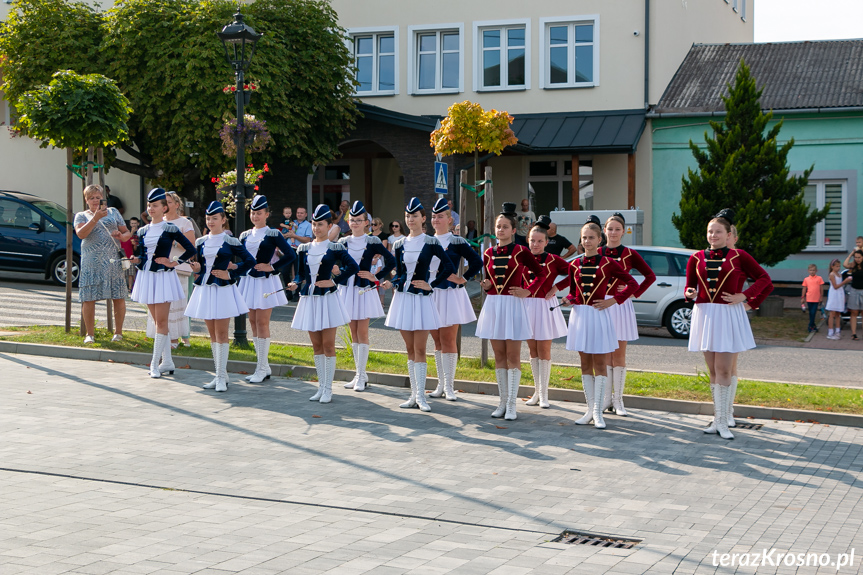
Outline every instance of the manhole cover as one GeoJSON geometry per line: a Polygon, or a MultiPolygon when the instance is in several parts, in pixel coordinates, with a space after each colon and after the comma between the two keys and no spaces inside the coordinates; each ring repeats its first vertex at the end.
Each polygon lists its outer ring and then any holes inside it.
{"type": "Polygon", "coordinates": [[[589,545],[599,547],[630,549],[635,545],[642,542],[642,539],[623,538],[607,535],[573,531],[565,531],[551,542],[558,542],[566,544],[581,545],[589,545]]]}
{"type": "Polygon", "coordinates": [[[741,429],[759,430],[763,428],[763,424],[745,423],[737,423],[736,428],[741,429]]]}

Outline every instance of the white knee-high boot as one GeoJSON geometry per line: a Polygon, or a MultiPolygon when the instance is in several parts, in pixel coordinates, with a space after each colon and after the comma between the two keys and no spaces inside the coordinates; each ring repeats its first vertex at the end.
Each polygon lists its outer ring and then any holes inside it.
{"type": "Polygon", "coordinates": [[[594,380],[595,382],[595,396],[593,416],[595,429],[604,429],[606,425],[603,418],[600,398],[604,397],[606,387],[609,387],[607,376],[595,376],[594,380]]]}
{"type": "Polygon", "coordinates": [[[506,409],[504,419],[509,420],[513,420],[517,419],[517,398],[519,389],[521,374],[521,369],[507,369],[508,380],[507,398],[506,409]]]}
{"type": "Polygon", "coordinates": [[[257,364],[256,371],[248,381],[252,383],[260,383],[270,378],[269,371],[268,356],[271,339],[267,338],[257,338],[255,347],[257,359],[257,364]]]}
{"type": "Polygon", "coordinates": [[[626,374],[626,367],[616,366],[613,369],[613,376],[610,387],[613,387],[613,403],[615,413],[619,416],[627,416],[623,401],[623,396],[626,374]]]}
{"type": "Polygon", "coordinates": [[[727,413],[728,397],[730,393],[730,386],[717,385],[714,391],[714,410],[719,412],[716,418],[716,429],[718,434],[724,439],[730,440],[735,438],[729,430],[727,424],[727,413]]]}
{"type": "Polygon", "coordinates": [[[413,408],[417,406],[416,396],[417,396],[416,378],[415,371],[415,362],[409,359],[407,362],[411,390],[411,394],[408,400],[398,406],[401,408],[413,408]]]}
{"type": "Polygon", "coordinates": [[[325,357],[322,353],[321,355],[314,355],[314,361],[319,384],[318,390],[316,392],[313,396],[308,399],[311,401],[319,401],[323,393],[324,385],[324,381],[326,377],[325,357]]]}
{"type": "Polygon", "coordinates": [[[456,401],[457,397],[454,388],[454,380],[458,358],[458,353],[443,353],[442,356],[446,374],[446,380],[444,386],[445,398],[449,401],[456,401]]]}
{"type": "Polygon", "coordinates": [[[611,365],[607,365],[607,379],[608,385],[605,387],[601,403],[601,411],[604,412],[610,409],[612,405],[612,387],[611,383],[613,380],[613,369],[611,365]]]}
{"type": "Polygon", "coordinates": [[[354,360],[355,366],[355,375],[352,380],[343,385],[345,389],[354,389],[356,384],[360,378],[360,373],[358,361],[359,359],[358,346],[360,345],[357,343],[351,343],[352,351],[352,355],[354,360]]]}
{"type": "Polygon", "coordinates": [[[358,371],[358,379],[356,385],[354,385],[354,390],[360,392],[364,391],[368,382],[368,378],[366,370],[369,352],[369,344],[357,344],[356,360],[358,371]]]}
{"type": "Polygon", "coordinates": [[[712,421],[709,426],[703,429],[703,432],[707,434],[717,434],[717,420],[719,416],[715,401],[717,396],[716,388],[719,387],[715,384],[711,383],[710,386],[711,396],[714,401],[713,409],[714,407],[714,416],[712,421]]]}
{"type": "Polygon", "coordinates": [[[159,367],[159,363],[162,356],[162,351],[165,346],[166,339],[170,345],[170,341],[167,334],[156,333],[154,337],[153,352],[149,372],[150,378],[160,378],[162,374],[159,367]]]}
{"type": "Polygon", "coordinates": [[[506,411],[508,392],[508,374],[506,369],[495,368],[495,372],[499,393],[499,404],[496,410],[492,412],[491,417],[495,418],[499,418],[503,417],[506,411]]]}
{"type": "MultiPolygon", "coordinates": [[[[258,353],[258,338],[252,336],[251,340],[253,344],[254,348],[256,352],[256,358],[258,353]]],[[[245,381],[251,381],[255,376],[254,371],[253,373],[244,377],[245,381]]],[[[260,362],[258,357],[258,361],[257,363],[255,373],[258,370],[260,362]]]]}
{"type": "Polygon", "coordinates": [[[208,383],[203,385],[203,389],[214,389],[218,382],[219,378],[219,374],[221,350],[221,344],[211,342],[211,348],[214,361],[214,377],[212,381],[208,383]]]}
{"type": "Polygon", "coordinates": [[[595,387],[594,376],[582,374],[583,389],[587,408],[585,415],[575,421],[575,424],[580,425],[588,425],[593,419],[594,415],[594,397],[595,387]]]}
{"type": "Polygon", "coordinates": [[[435,350],[434,355],[438,381],[436,388],[429,396],[433,398],[439,398],[444,395],[444,391],[446,379],[446,369],[443,360],[443,355],[441,350],[435,350]]]}
{"type": "Polygon", "coordinates": [[[733,414],[733,406],[738,384],[738,377],[732,375],[730,389],[728,395],[728,402],[726,406],[727,421],[727,425],[729,428],[736,427],[736,423],[733,414]]]}
{"type": "Polygon", "coordinates": [[[539,370],[541,375],[540,384],[540,393],[539,404],[540,408],[546,409],[550,407],[548,399],[548,388],[550,379],[551,365],[551,361],[540,359],[539,362],[539,370]]]}
{"type": "Polygon", "coordinates": [[[526,403],[529,406],[537,405],[539,403],[541,392],[541,376],[542,376],[539,365],[541,360],[537,357],[530,357],[530,363],[535,389],[534,393],[526,403]]]}
{"type": "Polygon", "coordinates": [[[424,412],[430,412],[431,409],[427,402],[425,395],[427,367],[427,362],[416,362],[414,365],[414,371],[415,375],[417,392],[416,395],[416,403],[420,410],[424,412]]]}
{"type": "Polygon", "coordinates": [[[325,356],[324,360],[325,374],[325,378],[322,384],[322,394],[319,400],[320,403],[330,403],[332,399],[332,387],[336,365],[336,356],[325,356]]]}
{"type": "Polygon", "coordinates": [[[172,358],[170,335],[165,335],[165,343],[163,344],[161,356],[161,361],[159,365],[159,370],[163,375],[167,373],[168,374],[173,375],[175,369],[175,365],[172,358]]]}
{"type": "Polygon", "coordinates": [[[220,343],[219,366],[218,374],[219,378],[215,387],[215,391],[219,392],[223,392],[227,391],[228,377],[227,368],[227,364],[229,357],[229,353],[230,343],[220,343]]]}

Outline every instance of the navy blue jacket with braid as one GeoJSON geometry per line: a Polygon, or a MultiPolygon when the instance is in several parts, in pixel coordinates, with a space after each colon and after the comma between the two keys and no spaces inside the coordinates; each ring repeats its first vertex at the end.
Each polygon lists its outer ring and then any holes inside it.
{"type": "Polygon", "coordinates": [[[424,244],[420,252],[413,275],[408,277],[406,265],[404,261],[404,244],[406,237],[400,238],[394,242],[394,247],[396,263],[396,276],[392,282],[396,290],[421,295],[431,295],[432,291],[423,290],[411,285],[411,281],[420,280],[429,283],[432,288],[442,287],[447,278],[455,272],[451,259],[447,255],[439,241],[433,237],[425,235],[424,244]],[[433,281],[429,281],[431,259],[436,256],[441,260],[436,277],[433,281]]]}
{"type": "MultiPolygon", "coordinates": [[[[180,263],[185,263],[195,255],[195,247],[183,233],[174,224],[166,223],[154,251],[152,255],[152,260],[159,258],[170,258],[170,252],[175,241],[185,248],[185,251],[177,261],[180,263]]],[[[142,227],[137,231],[138,240],[138,245],[135,254],[140,260],[136,267],[142,271],[147,260],[147,248],[144,242],[144,238],[150,226],[149,224],[142,227]]],[[[158,264],[153,261],[148,271],[159,272],[173,269],[162,264],[158,264]]]]}
{"type": "MultiPolygon", "coordinates": [[[[231,236],[225,235],[223,243],[217,253],[211,270],[227,270],[231,279],[225,280],[216,277],[211,273],[207,279],[206,285],[228,286],[236,283],[237,279],[243,275],[256,264],[255,260],[237,239],[231,236]],[[228,270],[228,267],[236,256],[240,261],[235,269],[228,270]]],[[[201,270],[194,281],[194,285],[202,285],[202,280],[206,272],[206,260],[203,252],[205,243],[209,235],[196,239],[197,259],[201,266],[201,270]]]]}
{"type": "MultiPolygon", "coordinates": [[[[464,273],[463,277],[468,280],[481,271],[483,263],[480,256],[470,245],[465,239],[459,236],[453,235],[445,251],[450,260],[455,271],[452,273],[457,273],[462,257],[466,260],[468,266],[464,273]]],[[[465,284],[456,284],[445,279],[441,284],[435,287],[440,289],[463,288],[465,284]]]]}
{"type": "MultiPolygon", "coordinates": [[[[255,270],[254,266],[248,271],[248,276],[258,278],[280,273],[282,269],[289,265],[297,259],[296,253],[279,231],[271,228],[267,228],[266,234],[259,246],[255,258],[257,264],[269,264],[277,248],[282,252],[283,256],[278,260],[272,264],[274,271],[268,272],[255,270]]],[[[245,230],[240,237],[240,241],[245,248],[246,240],[253,230],[245,230]]]]}
{"type": "MultiPolygon", "coordinates": [[[[358,271],[370,271],[375,254],[383,257],[384,261],[383,268],[374,276],[380,281],[387,279],[395,267],[396,264],[394,256],[384,246],[380,239],[371,235],[366,235],[366,248],[362,256],[358,266],[358,271]]],[[[363,288],[372,286],[372,282],[366,278],[356,277],[354,282],[354,286],[363,288]]],[[[348,249],[348,237],[339,239],[339,243],[348,249]]]]}
{"type": "Polygon", "coordinates": [[[307,261],[308,251],[314,242],[307,242],[297,247],[297,275],[293,281],[299,286],[299,292],[301,296],[313,295],[318,296],[337,291],[336,285],[346,285],[349,279],[359,271],[359,267],[342,244],[335,242],[329,242],[328,248],[321,261],[316,281],[331,280],[335,282],[336,286],[328,288],[315,287],[311,285],[311,272],[307,261]],[[341,273],[332,275],[333,268],[337,263],[341,273]]]}

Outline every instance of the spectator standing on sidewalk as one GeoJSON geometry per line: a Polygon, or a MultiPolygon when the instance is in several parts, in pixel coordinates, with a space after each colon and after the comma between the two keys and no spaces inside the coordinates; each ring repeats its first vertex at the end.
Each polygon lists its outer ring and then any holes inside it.
{"type": "Polygon", "coordinates": [[[550,223],[548,231],[548,243],[545,251],[548,253],[559,256],[566,259],[576,252],[576,246],[569,240],[565,237],[557,233],[557,225],[554,223],[550,223]],[[564,250],[566,250],[564,255],[564,250]]]}
{"type": "Polygon", "coordinates": [[[803,280],[802,284],[801,303],[805,302],[809,315],[809,321],[808,332],[817,332],[818,330],[815,324],[815,317],[822,300],[822,287],[825,282],[817,273],[817,265],[811,263],[808,267],[809,275],[803,280]]]}
{"type": "Polygon", "coordinates": [[[851,265],[844,265],[851,271],[851,283],[848,289],[847,296],[847,307],[849,311],[852,336],[852,340],[858,340],[857,332],[857,317],[863,313],[863,250],[858,249],[850,257],[853,259],[851,265]]]}
{"type": "Polygon", "coordinates": [[[111,194],[110,186],[106,185],[104,187],[105,197],[108,207],[116,209],[121,215],[125,213],[125,208],[123,203],[118,197],[111,194]]]}
{"type": "MultiPolygon", "coordinates": [[[[290,246],[295,250],[302,244],[310,242],[312,238],[312,228],[310,222],[306,221],[307,211],[305,207],[299,206],[296,211],[296,220],[292,221],[290,227],[288,227],[288,218],[287,213],[290,208],[284,208],[283,213],[286,217],[285,221],[281,226],[283,235],[288,241],[290,246]]],[[[286,273],[286,279],[285,284],[291,282],[296,274],[295,263],[292,263],[286,273]]],[[[293,301],[295,294],[291,291],[287,291],[286,295],[287,301],[293,301]]]]}
{"type": "Polygon", "coordinates": [[[834,259],[830,265],[830,269],[828,280],[829,287],[826,308],[829,314],[828,321],[828,339],[839,340],[840,336],[839,334],[841,326],[841,313],[844,312],[846,300],[844,286],[852,281],[850,277],[843,279],[841,272],[841,265],[839,259],[834,259]]]}

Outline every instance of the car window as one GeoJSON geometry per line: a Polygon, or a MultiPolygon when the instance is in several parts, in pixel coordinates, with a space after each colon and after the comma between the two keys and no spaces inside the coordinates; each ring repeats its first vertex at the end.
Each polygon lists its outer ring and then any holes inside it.
{"type": "Polygon", "coordinates": [[[677,270],[677,275],[682,276],[686,276],[686,268],[689,260],[689,256],[680,254],[675,254],[671,257],[673,257],[674,263],[677,270]]]}
{"type": "Polygon", "coordinates": [[[23,204],[9,200],[0,200],[0,225],[21,228],[27,228],[33,223],[39,223],[41,220],[41,216],[29,207],[23,204]]]}
{"type": "Polygon", "coordinates": [[[55,220],[60,226],[66,226],[66,209],[54,202],[48,201],[33,201],[32,204],[45,213],[51,218],[55,220]]]}
{"type": "MultiPolygon", "coordinates": [[[[676,275],[671,272],[669,261],[665,253],[659,252],[647,251],[637,251],[657,276],[661,276],[676,275]]],[[[637,269],[632,271],[637,274],[637,269]]]]}

